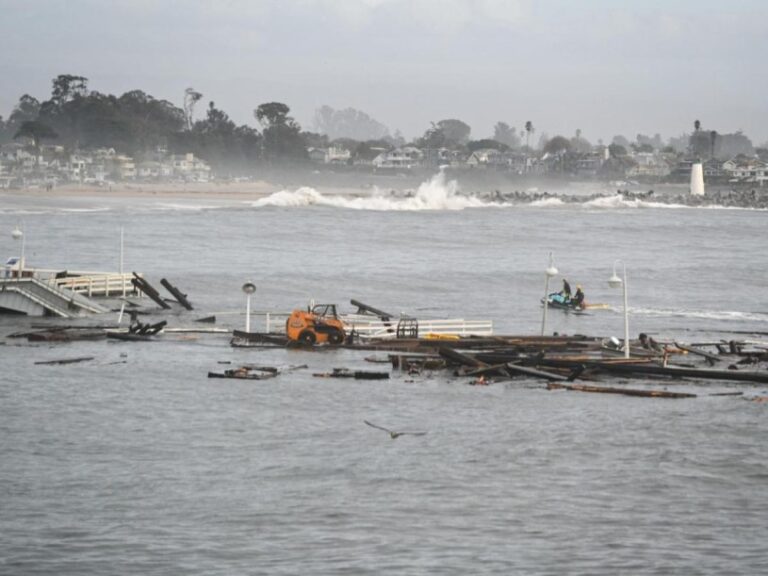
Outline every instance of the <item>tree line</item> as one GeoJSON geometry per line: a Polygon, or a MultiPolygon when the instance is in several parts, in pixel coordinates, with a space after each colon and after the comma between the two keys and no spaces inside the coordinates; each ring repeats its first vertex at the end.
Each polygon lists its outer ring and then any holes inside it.
{"type": "MultiPolygon", "coordinates": [[[[0,143],[26,137],[35,148],[46,142],[56,142],[71,151],[108,147],[140,159],[161,148],[175,154],[191,152],[209,162],[219,173],[240,172],[245,168],[267,164],[300,163],[308,161],[308,149],[333,146],[349,150],[353,158],[371,159],[382,151],[407,144],[399,132],[390,135],[388,128],[362,112],[349,108],[340,111],[324,105],[315,112],[314,131],[305,131],[291,115],[289,106],[279,102],[261,103],[253,112],[258,128],[247,125],[238,125],[211,100],[200,119],[194,120],[194,107],[204,96],[192,88],[186,89],[183,108],[139,90],[133,90],[118,96],[89,89],[87,77],[64,74],[53,79],[50,97],[42,102],[28,94],[22,95],[6,121],[0,115],[0,143]]],[[[490,137],[471,140],[471,126],[456,118],[431,123],[423,135],[409,142],[416,147],[434,149],[445,148],[467,154],[480,149],[533,152],[534,147],[544,153],[559,155],[588,153],[594,146],[577,130],[573,137],[540,135],[537,146],[530,145],[536,130],[532,121],[525,121],[520,130],[502,121],[497,122],[490,137]]],[[[627,158],[629,151],[644,152],[659,150],[710,158],[755,153],[751,142],[743,133],[723,134],[702,128],[700,121],[696,120],[693,133],[664,142],[658,134],[651,137],[639,134],[634,142],[617,135],[608,147],[612,158],[627,158]]]]}

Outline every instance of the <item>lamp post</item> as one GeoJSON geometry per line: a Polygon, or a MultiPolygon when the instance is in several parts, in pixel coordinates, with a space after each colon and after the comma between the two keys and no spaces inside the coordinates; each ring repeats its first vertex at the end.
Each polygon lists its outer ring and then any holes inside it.
{"type": "Polygon", "coordinates": [[[629,336],[629,322],[627,298],[627,285],[626,266],[623,260],[615,260],[613,266],[613,273],[611,277],[608,281],[610,287],[615,288],[621,287],[623,290],[623,303],[624,325],[624,357],[628,359],[630,358],[629,336]],[[617,262],[621,262],[623,267],[623,280],[616,274],[616,266],[617,262]]]}
{"type": "Polygon", "coordinates": [[[549,252],[549,265],[545,271],[545,282],[544,303],[541,330],[541,335],[544,336],[547,316],[548,306],[549,283],[550,279],[558,274],[558,270],[554,265],[552,252],[549,252]]]}
{"type": "Polygon", "coordinates": [[[18,278],[21,278],[23,276],[23,272],[25,261],[25,238],[23,230],[18,224],[12,232],[11,235],[14,240],[21,240],[21,254],[19,263],[19,267],[18,278]]]}
{"type": "Polygon", "coordinates": [[[251,304],[251,296],[256,290],[256,286],[251,282],[247,282],[242,286],[242,290],[246,295],[246,321],[245,330],[248,334],[250,331],[250,326],[251,304]]]}

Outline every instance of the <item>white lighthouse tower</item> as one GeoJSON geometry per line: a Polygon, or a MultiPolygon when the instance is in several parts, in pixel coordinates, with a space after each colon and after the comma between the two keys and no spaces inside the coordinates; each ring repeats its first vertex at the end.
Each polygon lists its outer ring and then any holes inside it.
{"type": "Polygon", "coordinates": [[[690,189],[690,194],[696,196],[704,195],[705,190],[704,186],[703,167],[701,162],[696,162],[692,164],[691,170],[690,189]]]}

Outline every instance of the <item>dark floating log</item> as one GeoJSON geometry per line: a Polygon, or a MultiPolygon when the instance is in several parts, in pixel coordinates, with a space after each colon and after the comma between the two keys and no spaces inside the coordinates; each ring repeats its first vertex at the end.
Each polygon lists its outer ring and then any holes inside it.
{"type": "Polygon", "coordinates": [[[274,378],[278,374],[269,372],[256,373],[252,373],[248,371],[244,371],[240,372],[238,368],[233,370],[226,370],[224,373],[208,372],[208,378],[225,378],[232,379],[255,380],[264,380],[274,378]]]}
{"type": "Polygon", "coordinates": [[[172,295],[184,308],[190,311],[193,310],[193,306],[188,302],[187,295],[182,293],[178,288],[174,286],[166,279],[162,278],[160,282],[172,295]]]}
{"type": "Polygon", "coordinates": [[[171,307],[160,295],[155,288],[154,288],[144,279],[134,272],[133,273],[134,278],[130,279],[133,286],[145,294],[162,308],[165,309],[170,309],[171,307]]]}
{"type": "Polygon", "coordinates": [[[389,379],[389,372],[354,371],[344,368],[334,368],[332,372],[328,373],[314,373],[312,377],[333,378],[349,378],[369,380],[389,379]]]}
{"type": "Polygon", "coordinates": [[[596,386],[590,385],[570,384],[564,384],[551,382],[547,384],[547,390],[552,390],[563,389],[572,391],[576,391],[597,393],[620,394],[624,395],[646,397],[672,398],[676,399],[685,398],[696,398],[697,394],[671,392],[656,390],[643,390],[596,386]]]}
{"type": "Polygon", "coordinates": [[[193,321],[200,323],[216,323],[216,315],[211,315],[213,316],[209,316],[196,319],[193,321]]]}
{"type": "Polygon", "coordinates": [[[33,363],[36,365],[62,365],[78,363],[83,362],[90,361],[94,359],[94,357],[90,356],[80,357],[53,360],[45,361],[39,361],[33,363]]]}

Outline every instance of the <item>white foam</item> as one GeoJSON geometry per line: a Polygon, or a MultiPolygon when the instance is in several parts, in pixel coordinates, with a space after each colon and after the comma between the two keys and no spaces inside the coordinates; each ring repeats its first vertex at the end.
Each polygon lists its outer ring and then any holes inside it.
{"type": "Polygon", "coordinates": [[[529,204],[530,206],[537,207],[551,207],[562,206],[565,204],[561,198],[546,198],[534,201],[529,204]]]}
{"type": "Polygon", "coordinates": [[[459,193],[458,183],[454,180],[446,181],[445,174],[441,171],[428,181],[423,183],[414,191],[401,195],[393,195],[374,189],[369,196],[352,197],[337,195],[325,195],[310,187],[302,187],[294,191],[284,190],[249,204],[258,208],[269,206],[288,207],[296,207],[317,205],[358,210],[391,211],[423,211],[462,210],[468,208],[498,207],[498,204],[482,200],[473,196],[466,196],[459,193]]]}
{"type": "Polygon", "coordinates": [[[677,317],[695,318],[713,320],[726,320],[768,322],[768,314],[756,312],[749,312],[722,310],[698,310],[676,309],[640,308],[630,308],[629,313],[633,315],[677,317]]]}
{"type": "Polygon", "coordinates": [[[74,213],[93,213],[110,211],[110,207],[97,207],[95,208],[61,208],[61,212],[74,213]]]}

